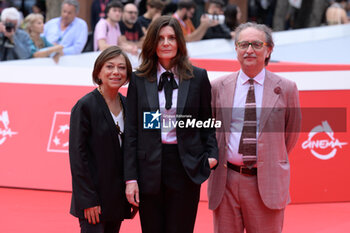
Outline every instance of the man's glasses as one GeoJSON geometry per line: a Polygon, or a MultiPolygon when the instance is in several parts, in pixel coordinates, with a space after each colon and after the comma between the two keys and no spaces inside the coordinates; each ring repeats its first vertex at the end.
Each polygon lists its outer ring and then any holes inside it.
{"type": "Polygon", "coordinates": [[[258,50],[262,48],[265,44],[266,47],[268,44],[268,43],[260,41],[254,41],[250,42],[246,41],[240,41],[242,42],[238,42],[235,44],[239,47],[238,48],[243,50],[248,49],[249,46],[251,45],[254,50],[258,50]]]}

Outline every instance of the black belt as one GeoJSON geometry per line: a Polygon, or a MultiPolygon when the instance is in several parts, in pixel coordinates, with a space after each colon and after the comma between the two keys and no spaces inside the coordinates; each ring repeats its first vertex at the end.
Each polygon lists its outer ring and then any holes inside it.
{"type": "Polygon", "coordinates": [[[241,174],[249,175],[253,176],[257,175],[257,168],[254,168],[256,167],[250,169],[244,166],[238,166],[231,163],[227,162],[227,167],[241,174]]]}

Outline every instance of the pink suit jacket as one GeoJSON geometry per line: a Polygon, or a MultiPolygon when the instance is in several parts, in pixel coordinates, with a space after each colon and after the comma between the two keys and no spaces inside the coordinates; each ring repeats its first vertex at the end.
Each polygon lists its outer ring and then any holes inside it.
{"type": "MultiPolygon", "coordinates": [[[[296,143],[300,131],[301,119],[298,91],[295,83],[291,81],[276,75],[266,70],[266,75],[264,83],[262,106],[257,143],[257,169],[258,189],[263,202],[269,209],[283,209],[290,201],[289,193],[290,175],[290,167],[288,155],[296,143]]],[[[226,154],[228,146],[234,94],[238,72],[237,72],[215,79],[212,83],[212,102],[213,114],[216,119],[222,121],[224,129],[217,130],[216,134],[219,150],[219,165],[211,174],[209,179],[208,188],[209,208],[215,210],[219,205],[221,201],[226,187],[227,169],[227,156],[226,154]]]]}

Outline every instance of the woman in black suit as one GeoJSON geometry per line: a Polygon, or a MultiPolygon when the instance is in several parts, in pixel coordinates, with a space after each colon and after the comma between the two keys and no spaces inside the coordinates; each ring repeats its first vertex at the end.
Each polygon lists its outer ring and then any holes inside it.
{"type": "Polygon", "coordinates": [[[70,122],[69,151],[73,189],[70,213],[79,218],[79,221],[82,233],[94,232],[105,233],[109,232],[114,233],[119,232],[121,222],[125,217],[125,213],[127,213],[128,204],[125,197],[125,183],[123,179],[123,137],[126,108],[125,97],[118,92],[121,87],[130,80],[132,70],[130,62],[128,58],[120,48],[116,46],[112,46],[103,51],[95,61],[93,73],[93,81],[99,87],[81,98],[72,109],[70,122]]]}
{"type": "Polygon", "coordinates": [[[124,159],[125,165],[126,195],[129,202],[134,205],[139,206],[142,233],[189,233],[193,232],[200,192],[200,184],[208,178],[210,171],[216,164],[218,154],[214,128],[192,127],[181,127],[180,121],[195,120],[203,122],[211,118],[211,88],[206,71],[191,65],[188,59],[185,40],[178,21],[170,16],[162,16],[151,23],[142,48],[141,56],[141,64],[136,73],[134,73],[130,81],[127,98],[128,108],[124,159]],[[178,120],[178,127],[173,125],[178,120]]]}

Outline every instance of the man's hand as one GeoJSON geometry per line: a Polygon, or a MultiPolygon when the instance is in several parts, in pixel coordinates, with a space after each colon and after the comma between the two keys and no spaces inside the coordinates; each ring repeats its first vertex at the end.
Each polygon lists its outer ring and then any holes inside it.
{"type": "Polygon", "coordinates": [[[9,32],[8,33],[5,29],[3,33],[5,37],[7,37],[12,44],[14,43],[14,37],[13,39],[15,32],[15,30],[13,29],[9,32]]]}
{"type": "Polygon", "coordinates": [[[3,23],[1,21],[0,24],[0,33],[4,33],[5,31],[5,27],[3,23]]]}
{"type": "Polygon", "coordinates": [[[84,216],[88,221],[90,224],[92,224],[90,223],[95,224],[100,222],[99,216],[101,213],[101,206],[96,206],[94,207],[89,208],[85,209],[84,210],[84,216]]]}
{"type": "Polygon", "coordinates": [[[13,37],[15,33],[15,32],[16,31],[14,27],[10,32],[6,31],[6,28],[4,24],[0,22],[0,33],[3,33],[5,37],[6,37],[11,41],[9,42],[13,43],[13,37]]]}
{"type": "Polygon", "coordinates": [[[208,15],[204,14],[203,14],[200,19],[200,24],[206,25],[207,27],[207,28],[215,26],[219,24],[219,21],[218,20],[214,20],[209,18],[208,15]]]}
{"type": "Polygon", "coordinates": [[[211,169],[216,166],[218,162],[217,161],[215,158],[208,158],[208,160],[210,168],[211,169]]]}
{"type": "Polygon", "coordinates": [[[139,191],[138,184],[137,182],[134,182],[126,184],[126,191],[125,191],[127,199],[129,203],[135,206],[139,206],[139,191]]]}

